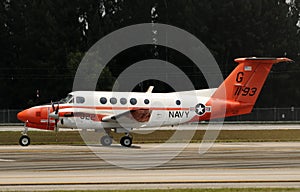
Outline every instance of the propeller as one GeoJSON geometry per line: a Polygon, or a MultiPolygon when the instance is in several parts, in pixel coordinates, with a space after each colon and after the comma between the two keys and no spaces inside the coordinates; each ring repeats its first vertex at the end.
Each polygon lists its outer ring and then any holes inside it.
{"type": "Polygon", "coordinates": [[[59,112],[58,114],[59,110],[59,104],[58,102],[57,107],[54,106],[56,105],[52,102],[51,101],[52,109],[53,112],[49,114],[49,117],[56,119],[59,119],[59,112]]]}
{"type": "Polygon", "coordinates": [[[55,132],[58,132],[59,130],[57,125],[59,120],[59,102],[55,108],[55,104],[51,101],[52,109],[53,112],[51,113],[47,113],[49,114],[48,117],[48,118],[50,117],[55,119],[55,132]]]}
{"type": "Polygon", "coordinates": [[[58,102],[55,112],[55,114],[58,118],[56,119],[55,120],[55,132],[58,132],[59,130],[58,126],[57,125],[58,121],[59,121],[59,117],[58,113],[59,109],[59,104],[58,102]]]}

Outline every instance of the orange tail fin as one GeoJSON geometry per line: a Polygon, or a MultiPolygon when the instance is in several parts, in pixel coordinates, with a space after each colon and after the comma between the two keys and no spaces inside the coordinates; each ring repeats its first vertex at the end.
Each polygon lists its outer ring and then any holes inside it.
{"type": "Polygon", "coordinates": [[[244,58],[234,59],[239,64],[233,71],[225,80],[212,96],[212,99],[217,99],[226,100],[227,103],[232,103],[234,107],[233,112],[228,114],[230,106],[227,105],[227,112],[226,116],[236,115],[250,113],[257,99],[265,81],[273,65],[280,62],[291,62],[292,60],[285,58],[258,58],[254,57],[252,58],[244,58]]]}

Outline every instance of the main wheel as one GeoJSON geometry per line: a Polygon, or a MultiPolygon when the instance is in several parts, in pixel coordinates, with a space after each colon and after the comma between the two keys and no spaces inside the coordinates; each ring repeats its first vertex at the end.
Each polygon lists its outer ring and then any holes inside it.
{"type": "Polygon", "coordinates": [[[29,146],[30,144],[30,138],[26,135],[25,135],[21,136],[21,138],[19,140],[19,144],[22,146],[29,146]]]}
{"type": "Polygon", "coordinates": [[[125,136],[121,138],[120,143],[122,146],[129,147],[132,145],[132,138],[128,136],[125,136]]]}
{"type": "Polygon", "coordinates": [[[110,146],[112,143],[112,138],[110,136],[106,135],[102,137],[101,140],[101,144],[104,146],[110,146]]]}

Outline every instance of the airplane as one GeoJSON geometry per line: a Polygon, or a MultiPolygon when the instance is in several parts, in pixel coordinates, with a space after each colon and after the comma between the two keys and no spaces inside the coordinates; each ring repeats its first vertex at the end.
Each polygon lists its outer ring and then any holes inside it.
{"type": "Polygon", "coordinates": [[[113,139],[110,132],[122,133],[126,133],[120,140],[120,144],[125,147],[131,147],[133,138],[130,134],[132,128],[141,128],[157,127],[177,125],[184,123],[204,121],[214,119],[240,115],[251,113],[252,110],[273,64],[284,62],[292,62],[292,60],[285,58],[267,58],[250,57],[234,59],[238,64],[237,66],[218,88],[187,91],[166,93],[152,93],[154,86],[150,86],[147,92],[116,92],[94,91],[77,91],[69,93],[67,97],[58,102],[50,104],[33,107],[20,112],[17,115],[18,119],[25,122],[24,129],[18,143],[22,146],[28,146],[31,140],[27,134],[28,127],[37,129],[57,131],[61,128],[79,129],[84,130],[91,129],[96,131],[105,130],[105,135],[100,138],[100,143],[104,146],[111,146],[113,139]]]}

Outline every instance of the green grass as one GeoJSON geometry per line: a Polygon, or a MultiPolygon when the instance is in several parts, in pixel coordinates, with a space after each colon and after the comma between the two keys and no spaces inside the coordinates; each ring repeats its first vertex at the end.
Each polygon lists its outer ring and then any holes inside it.
{"type": "MultiPolygon", "coordinates": [[[[300,141],[300,130],[243,130],[239,131],[233,130],[225,130],[220,132],[216,142],[277,142],[296,141],[300,141]]],[[[59,133],[48,131],[43,132],[33,131],[28,133],[31,139],[31,143],[34,144],[85,144],[82,139],[80,134],[76,131],[58,132],[59,133]]],[[[149,134],[143,134],[133,133],[134,143],[151,143],[164,142],[170,138],[174,133],[176,131],[156,131],[149,134]]],[[[9,131],[0,132],[0,145],[16,145],[21,135],[20,132],[9,131]]],[[[196,131],[193,137],[191,142],[197,143],[202,141],[205,131],[196,131]]],[[[99,138],[103,135],[93,132],[88,132],[84,135],[88,135],[89,138],[93,138],[94,143],[99,143],[99,138]]],[[[117,134],[113,133],[114,140],[118,141],[123,134],[117,134]]],[[[181,135],[188,133],[188,131],[179,131],[181,135]]],[[[176,140],[173,142],[182,142],[182,140],[176,140]]]]}
{"type": "MultiPolygon", "coordinates": [[[[99,190],[96,191],[94,190],[88,192],[105,192],[105,191],[110,192],[298,192],[300,191],[300,187],[299,189],[287,188],[246,188],[242,188],[240,189],[159,189],[139,190],[103,190],[103,191],[99,190]]],[[[87,191],[74,190],[76,191],[71,191],[74,192],[85,192],[87,191]]],[[[57,192],[72,192],[70,191],[54,191],[57,192]]]]}

